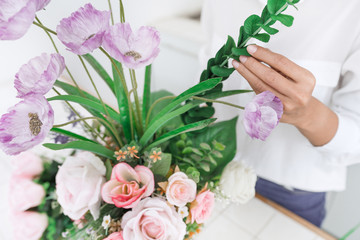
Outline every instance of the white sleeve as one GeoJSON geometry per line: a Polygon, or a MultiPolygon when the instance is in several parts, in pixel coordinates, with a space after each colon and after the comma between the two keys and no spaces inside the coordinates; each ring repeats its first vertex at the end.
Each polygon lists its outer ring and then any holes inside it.
{"type": "Polygon", "coordinates": [[[360,33],[354,43],[352,48],[343,65],[338,88],[333,93],[331,105],[332,110],[338,115],[339,121],[338,129],[333,139],[327,144],[317,148],[321,151],[325,154],[329,155],[329,159],[336,159],[336,163],[343,165],[349,165],[355,163],[360,162],[360,33]]]}

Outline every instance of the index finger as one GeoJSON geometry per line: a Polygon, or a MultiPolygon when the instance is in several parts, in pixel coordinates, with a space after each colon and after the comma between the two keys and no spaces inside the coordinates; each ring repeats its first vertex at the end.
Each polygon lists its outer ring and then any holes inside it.
{"type": "Polygon", "coordinates": [[[309,77],[305,74],[309,71],[296,64],[284,56],[273,52],[268,49],[255,45],[250,45],[247,47],[247,51],[255,58],[267,64],[273,68],[281,72],[285,75],[289,77],[296,82],[300,80],[306,80],[304,79],[309,77]]]}

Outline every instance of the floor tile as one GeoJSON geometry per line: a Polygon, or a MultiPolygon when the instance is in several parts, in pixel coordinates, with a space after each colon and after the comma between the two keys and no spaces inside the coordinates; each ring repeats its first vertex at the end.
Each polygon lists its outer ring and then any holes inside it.
{"type": "Polygon", "coordinates": [[[242,205],[233,204],[223,213],[235,223],[252,234],[257,235],[265,226],[269,221],[271,217],[276,213],[274,209],[255,198],[246,204],[242,205]]]}
{"type": "Polygon", "coordinates": [[[312,240],[316,237],[315,233],[314,233],[296,222],[290,218],[280,213],[276,213],[276,214],[269,223],[257,237],[261,240],[312,240]]]}

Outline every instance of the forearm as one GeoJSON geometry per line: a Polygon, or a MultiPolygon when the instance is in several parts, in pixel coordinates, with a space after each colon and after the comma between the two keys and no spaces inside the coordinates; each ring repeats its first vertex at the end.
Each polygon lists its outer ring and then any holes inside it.
{"type": "Polygon", "coordinates": [[[294,124],[305,137],[309,140],[312,145],[317,146],[322,146],[326,144],[331,141],[331,140],[335,135],[337,131],[338,127],[338,122],[339,122],[337,114],[325,105],[318,100],[316,98],[312,97],[309,105],[311,106],[304,116],[303,115],[303,120],[296,124],[294,124]]]}

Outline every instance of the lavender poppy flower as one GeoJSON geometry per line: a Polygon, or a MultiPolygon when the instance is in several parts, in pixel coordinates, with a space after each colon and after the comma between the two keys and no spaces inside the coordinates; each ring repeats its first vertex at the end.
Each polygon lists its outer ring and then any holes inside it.
{"type": "Polygon", "coordinates": [[[31,0],[32,1],[26,0],[0,0],[0,40],[15,40],[21,38],[27,32],[31,25],[35,17],[35,14],[37,9],[37,5],[35,1],[31,0]]]}
{"type": "Polygon", "coordinates": [[[159,45],[160,41],[159,32],[155,29],[151,27],[144,26],[139,29],[136,33],[133,33],[131,28],[128,23],[120,23],[110,27],[105,33],[104,38],[103,46],[108,53],[114,58],[125,65],[127,67],[133,69],[139,68],[148,65],[152,63],[159,53],[159,45]]]}
{"type": "Polygon", "coordinates": [[[42,9],[48,5],[50,1],[51,0],[35,0],[36,4],[37,10],[38,11],[42,9]]]}
{"type": "Polygon", "coordinates": [[[15,83],[14,81],[15,87],[18,91],[18,97],[23,98],[28,95],[32,94],[36,94],[45,95],[52,87],[55,81],[60,75],[64,71],[65,65],[64,58],[59,54],[49,54],[43,53],[43,54],[30,60],[28,63],[22,66],[16,76],[15,83]]]}
{"type": "Polygon", "coordinates": [[[107,11],[99,11],[94,8],[91,4],[87,4],[76,12],[72,13],[70,17],[62,19],[60,23],[57,27],[57,35],[61,42],[71,51],[76,54],[81,55],[91,52],[96,49],[102,45],[103,37],[106,30],[109,26],[110,13],[107,11]]]}
{"type": "Polygon", "coordinates": [[[279,121],[282,116],[283,112],[283,105],[280,99],[268,90],[257,95],[251,102],[246,105],[245,110],[243,122],[245,127],[246,131],[250,137],[260,139],[264,141],[270,134],[273,129],[278,125],[279,121]]]}
{"type": "Polygon", "coordinates": [[[54,119],[54,112],[50,105],[44,97],[40,95],[30,95],[22,101],[9,109],[7,113],[2,116],[0,120],[0,148],[6,153],[10,155],[16,155],[33,147],[41,143],[49,132],[53,125],[54,119]]]}

